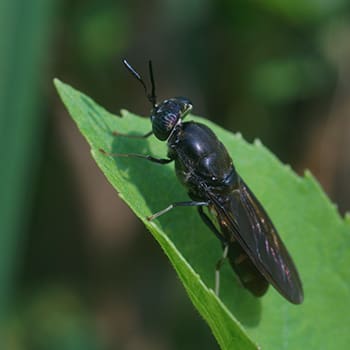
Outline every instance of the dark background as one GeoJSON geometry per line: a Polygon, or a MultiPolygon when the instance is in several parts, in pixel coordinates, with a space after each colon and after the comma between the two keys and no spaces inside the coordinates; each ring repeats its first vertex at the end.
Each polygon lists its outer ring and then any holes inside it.
{"type": "Polygon", "coordinates": [[[286,2],[281,0],[247,1],[196,1],[172,0],[162,1],[2,0],[0,7],[0,257],[0,315],[1,349],[165,349],[214,349],[218,347],[208,328],[193,308],[162,251],[108,184],[90,157],[88,148],[57,96],[51,80],[57,77],[89,95],[109,110],[118,113],[121,107],[146,116],[151,109],[142,89],[120,63],[124,56],[147,77],[147,60],[153,59],[159,99],[181,95],[190,97],[194,105],[194,113],[208,118],[235,132],[240,131],[249,142],[258,138],[285,163],[289,163],[300,175],[308,167],[343,214],[350,206],[349,174],[350,114],[350,4],[344,0],[286,2]]]}

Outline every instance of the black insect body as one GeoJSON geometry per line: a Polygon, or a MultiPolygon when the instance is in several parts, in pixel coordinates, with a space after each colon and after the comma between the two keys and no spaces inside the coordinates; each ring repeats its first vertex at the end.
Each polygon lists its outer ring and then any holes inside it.
{"type": "Polygon", "coordinates": [[[298,304],[303,301],[303,294],[302,285],[296,267],[267,214],[257,199],[236,171],[231,158],[225,147],[218,139],[211,129],[202,124],[191,121],[183,122],[183,118],[192,110],[192,103],[184,97],[172,98],[156,104],[155,87],[151,62],[149,68],[152,87],[152,93],[148,94],[146,86],[140,75],[124,60],[125,66],[139,81],[143,86],[149,100],[153,106],[151,115],[152,131],[139,137],[148,137],[153,134],[160,140],[167,141],[168,151],[168,158],[160,159],[148,155],[130,154],[112,154],[116,156],[120,156],[144,158],[153,162],[164,164],[174,161],[176,174],[181,183],[187,188],[191,201],[177,202],[148,218],[150,221],[177,206],[196,206],[203,221],[213,232],[221,242],[224,252],[216,267],[216,293],[219,293],[219,271],[223,261],[227,258],[242,284],[246,288],[256,296],[263,296],[270,283],[288,300],[293,303],[298,304]],[[208,208],[205,212],[202,207],[208,208]]]}

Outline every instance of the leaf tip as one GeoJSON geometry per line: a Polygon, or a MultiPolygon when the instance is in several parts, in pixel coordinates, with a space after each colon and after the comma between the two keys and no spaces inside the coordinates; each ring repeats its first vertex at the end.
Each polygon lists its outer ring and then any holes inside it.
{"type": "Polygon", "coordinates": [[[63,83],[58,79],[58,78],[54,78],[53,81],[53,83],[57,90],[63,83]]]}

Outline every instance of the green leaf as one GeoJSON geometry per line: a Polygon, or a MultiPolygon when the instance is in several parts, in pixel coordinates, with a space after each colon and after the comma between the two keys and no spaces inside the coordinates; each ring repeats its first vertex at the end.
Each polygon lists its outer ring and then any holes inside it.
{"type": "Polygon", "coordinates": [[[350,261],[350,219],[343,220],[323,192],[318,184],[308,172],[304,178],[299,177],[288,167],[283,165],[258,141],[253,146],[244,141],[240,135],[234,135],[206,120],[192,116],[188,118],[207,124],[226,145],[239,172],[263,204],[271,216],[299,269],[305,290],[305,302],[298,306],[292,305],[280,296],[272,287],[263,298],[256,298],[239,286],[228,264],[224,265],[221,275],[220,300],[213,294],[215,263],[222,254],[219,242],[200,220],[194,208],[176,208],[153,222],[149,222],[144,218],[174,202],[188,199],[185,189],[177,182],[172,164],[163,166],[132,158],[113,158],[102,154],[99,149],[121,153],[139,153],[165,157],[166,145],[152,137],[146,140],[112,136],[112,131],[133,134],[142,134],[150,130],[150,121],[125,111],[119,117],[111,114],[84,95],[55,79],[55,84],[62,99],[81,132],[90,144],[92,155],[107,178],[122,198],[145,224],[171,261],[193,303],[210,327],[222,349],[257,349],[257,344],[267,349],[347,349],[350,339],[348,328],[350,321],[350,273],[348,268],[350,261]]]}

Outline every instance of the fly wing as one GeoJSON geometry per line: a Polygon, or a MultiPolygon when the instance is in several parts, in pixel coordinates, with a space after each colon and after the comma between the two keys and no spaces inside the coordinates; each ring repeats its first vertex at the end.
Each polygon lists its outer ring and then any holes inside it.
{"type": "Polygon", "coordinates": [[[296,268],[288,252],[266,212],[255,196],[240,177],[238,180],[238,189],[233,192],[228,207],[225,204],[225,208],[217,202],[215,203],[222,221],[229,222],[232,229],[233,238],[237,240],[261,274],[289,301],[296,304],[300,304],[303,300],[303,291],[301,282],[296,268]]]}

